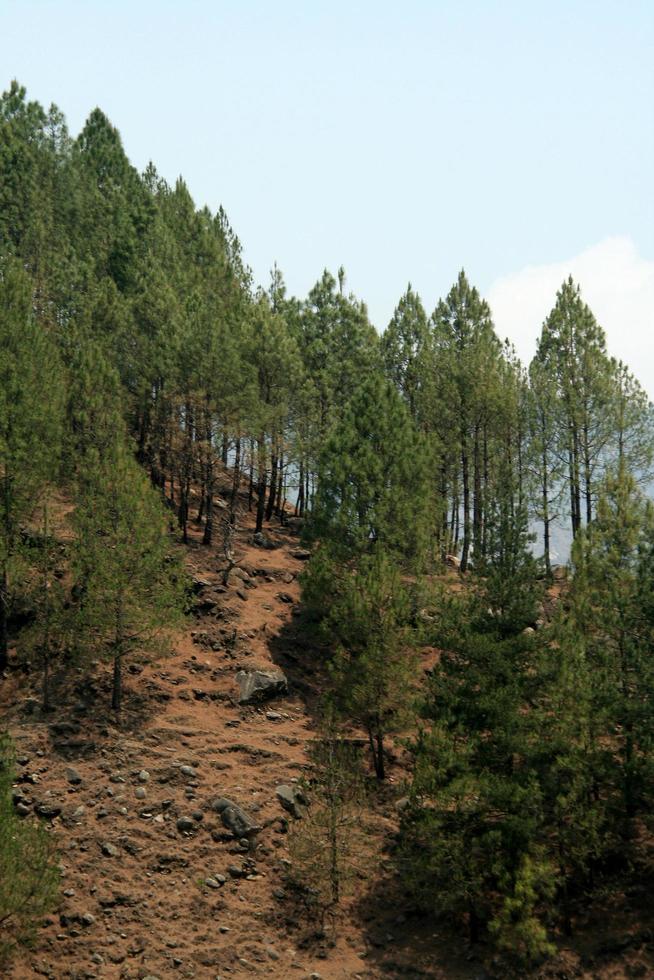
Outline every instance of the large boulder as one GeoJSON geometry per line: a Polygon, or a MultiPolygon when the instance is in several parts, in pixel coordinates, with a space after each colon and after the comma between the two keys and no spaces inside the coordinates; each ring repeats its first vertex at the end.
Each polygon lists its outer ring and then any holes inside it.
{"type": "Polygon", "coordinates": [[[225,827],[232,832],[237,839],[245,838],[249,839],[255,835],[262,829],[261,825],[257,824],[242,808],[232,801],[226,798],[218,798],[212,805],[213,810],[219,814],[222,822],[225,827]]]}
{"type": "Polygon", "coordinates": [[[245,704],[257,703],[287,692],[288,686],[286,676],[279,670],[264,671],[260,670],[240,671],[236,674],[236,680],[239,686],[239,704],[245,704]]]}
{"type": "Polygon", "coordinates": [[[304,815],[308,802],[300,787],[293,785],[281,784],[276,787],[276,796],[282,807],[296,819],[301,819],[304,815]]]}
{"type": "Polygon", "coordinates": [[[255,532],[252,539],[254,545],[265,550],[274,550],[279,547],[278,543],[262,532],[255,532]]]}

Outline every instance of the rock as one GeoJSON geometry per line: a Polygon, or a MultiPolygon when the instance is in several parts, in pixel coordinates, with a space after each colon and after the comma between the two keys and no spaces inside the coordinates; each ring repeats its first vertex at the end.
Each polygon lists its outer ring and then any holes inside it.
{"type": "Polygon", "coordinates": [[[144,769],[139,772],[137,777],[139,782],[143,784],[147,783],[150,778],[150,773],[144,769]]]}
{"type": "Polygon", "coordinates": [[[118,848],[113,844],[109,842],[103,842],[101,845],[101,850],[104,855],[108,857],[118,857],[120,852],[118,848]]]}
{"type": "Polygon", "coordinates": [[[176,825],[177,829],[181,832],[190,832],[196,828],[196,824],[194,820],[189,817],[182,816],[177,819],[176,825]]]}
{"type": "Polygon", "coordinates": [[[249,815],[236,804],[229,800],[224,798],[215,800],[212,806],[213,810],[220,815],[223,825],[234,834],[237,839],[245,838],[249,840],[261,830],[261,826],[255,823],[249,815]]]}
{"type": "Polygon", "coordinates": [[[284,784],[276,786],[276,795],[283,809],[290,813],[296,819],[301,819],[304,815],[307,801],[300,787],[284,784]]]}
{"type": "Polygon", "coordinates": [[[138,786],[135,790],[135,797],[140,800],[146,799],[146,789],[142,786],[138,786]]]}
{"type": "Polygon", "coordinates": [[[278,712],[272,711],[268,711],[266,714],[266,719],[272,721],[278,721],[282,719],[282,715],[278,712]]]}
{"type": "Polygon", "coordinates": [[[245,877],[247,873],[244,868],[237,865],[230,865],[228,868],[228,872],[232,878],[239,879],[245,877]]]}
{"type": "Polygon", "coordinates": [[[298,548],[290,552],[291,556],[297,560],[304,561],[308,561],[311,557],[311,553],[308,549],[298,548]]]}
{"type": "Polygon", "coordinates": [[[446,566],[459,570],[461,565],[461,561],[458,557],[454,555],[448,554],[445,559],[446,566]]]}
{"type": "Polygon", "coordinates": [[[42,803],[35,806],[35,812],[38,816],[51,821],[61,814],[62,809],[59,805],[44,803],[42,803]]]}
{"type": "Polygon", "coordinates": [[[291,604],[295,601],[289,593],[281,592],[277,594],[276,598],[280,601],[286,604],[291,604]]]}
{"type": "Polygon", "coordinates": [[[180,773],[184,776],[192,779],[196,778],[197,774],[196,770],[192,767],[188,765],[182,765],[180,768],[180,773]]]}
{"type": "Polygon", "coordinates": [[[252,540],[254,545],[263,549],[272,550],[277,548],[278,546],[274,541],[262,532],[256,532],[253,536],[252,540]]]}
{"type": "MultiPolygon", "coordinates": [[[[205,879],[205,885],[213,889],[219,889],[222,883],[218,880],[217,876],[211,876],[205,879]]],[[[222,882],[224,883],[225,878],[222,882]]]]}
{"type": "Polygon", "coordinates": [[[72,785],[76,786],[82,784],[82,778],[76,769],[72,767],[68,767],[65,771],[66,778],[68,782],[72,785]]]}
{"type": "Polygon", "coordinates": [[[257,670],[253,671],[239,671],[235,677],[240,689],[239,704],[249,704],[259,702],[287,692],[288,686],[286,677],[280,670],[264,671],[257,670]]]}
{"type": "Polygon", "coordinates": [[[15,806],[16,812],[21,816],[25,816],[29,815],[30,811],[30,807],[22,801],[18,801],[15,806]]]}
{"type": "Polygon", "coordinates": [[[91,912],[86,912],[80,916],[79,920],[82,925],[86,927],[92,926],[96,922],[95,917],[91,912]]]}
{"type": "Polygon", "coordinates": [[[193,576],[192,583],[193,592],[197,594],[207,588],[211,588],[211,582],[205,579],[198,577],[193,576]]]}
{"type": "Polygon", "coordinates": [[[192,814],[192,819],[197,822],[201,822],[204,818],[204,815],[201,810],[195,810],[192,814]]]}

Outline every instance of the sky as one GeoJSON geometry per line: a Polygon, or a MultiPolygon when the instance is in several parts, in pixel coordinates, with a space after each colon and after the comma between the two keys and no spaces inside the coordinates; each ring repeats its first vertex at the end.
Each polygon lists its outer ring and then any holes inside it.
{"type": "Polygon", "coordinates": [[[291,294],[304,295],[325,269],[346,268],[348,287],[366,301],[372,321],[382,330],[410,281],[430,312],[463,268],[491,304],[498,333],[511,339],[526,360],[563,279],[572,273],[607,334],[610,352],[626,360],[654,397],[654,3],[650,0],[447,0],[274,0],[0,0],[0,80],[3,89],[16,77],[36,100],[62,108],[75,135],[92,109],[99,105],[120,130],[128,157],[141,170],[151,159],[168,182],[183,174],[197,205],[224,206],[258,282],[266,284],[273,262],[282,268],[291,294]]]}

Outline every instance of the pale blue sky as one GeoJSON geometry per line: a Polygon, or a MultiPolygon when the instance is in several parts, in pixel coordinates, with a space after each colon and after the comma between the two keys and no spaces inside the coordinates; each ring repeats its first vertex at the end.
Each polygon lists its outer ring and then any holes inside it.
{"type": "MultiPolygon", "coordinates": [[[[33,98],[62,107],[75,134],[94,105],[101,106],[121,132],[128,155],[142,169],[151,158],[168,181],[183,173],[197,204],[224,205],[260,282],[276,259],[293,293],[304,294],[324,268],[345,264],[350,288],[367,301],[374,324],[384,326],[409,279],[420,292],[430,310],[464,265],[473,281],[490,294],[529,266],[558,267],[608,239],[627,242],[640,266],[647,297],[654,298],[654,9],[653,0],[555,0],[358,2],[161,0],[0,0],[0,59],[2,88],[17,76],[33,98]]],[[[519,313],[520,322],[509,323],[515,304],[506,299],[501,328],[536,335],[541,309],[519,313]]],[[[651,310],[635,313],[634,331],[654,329],[651,310]]],[[[606,324],[616,335],[625,325],[606,324]]]]}

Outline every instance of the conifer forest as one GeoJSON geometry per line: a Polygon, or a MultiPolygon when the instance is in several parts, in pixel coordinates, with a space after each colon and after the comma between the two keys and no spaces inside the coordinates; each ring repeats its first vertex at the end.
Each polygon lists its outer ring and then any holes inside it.
{"type": "Polygon", "coordinates": [[[0,957],[2,976],[67,978],[272,977],[642,977],[654,975],[654,524],[654,413],[648,396],[630,367],[611,355],[601,326],[571,276],[555,293],[529,364],[495,330],[491,308],[463,270],[432,311],[408,284],[383,332],[371,325],[364,300],[350,293],[344,268],[321,271],[307,296],[290,296],[279,267],[257,286],[226,213],[197,207],[183,178],[170,185],[151,163],[142,174],[131,165],[112,120],[95,108],[76,137],[55,105],[46,110],[13,81],[0,99],[0,957]]]}

